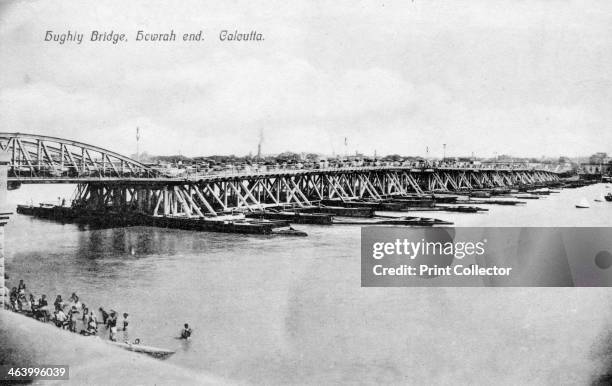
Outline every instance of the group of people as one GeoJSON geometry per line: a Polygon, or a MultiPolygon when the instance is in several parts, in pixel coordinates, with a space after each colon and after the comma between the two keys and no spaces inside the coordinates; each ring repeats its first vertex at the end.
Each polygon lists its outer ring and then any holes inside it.
{"type": "MultiPolygon", "coordinates": [[[[26,285],[22,279],[17,286],[10,289],[8,307],[13,311],[27,314],[40,321],[54,323],[57,327],[88,336],[97,336],[99,331],[99,325],[104,325],[109,332],[109,340],[117,342],[118,330],[123,332],[122,342],[129,343],[128,329],[129,323],[129,313],[122,313],[123,318],[119,324],[119,313],[112,309],[108,311],[101,307],[98,308],[99,316],[82,301],[76,293],[72,293],[68,301],[64,301],[61,295],[57,295],[53,305],[49,305],[46,294],[42,294],[37,301],[31,292],[26,297],[26,285]],[[79,332],[78,326],[79,322],[82,326],[79,332]]],[[[178,338],[188,340],[192,337],[192,328],[186,322],[178,338]]],[[[135,339],[134,344],[142,343],[140,339],[135,339]]]]}
{"type": "MultiPolygon", "coordinates": [[[[57,327],[89,336],[98,334],[98,325],[103,324],[109,332],[109,340],[117,341],[119,314],[114,310],[105,311],[101,306],[98,310],[100,317],[96,316],[96,312],[81,301],[76,293],[72,293],[68,301],[64,301],[58,294],[52,306],[48,303],[47,297],[44,293],[37,301],[31,292],[26,297],[26,284],[20,279],[18,286],[11,289],[9,293],[9,308],[14,311],[30,315],[41,322],[53,322],[57,327]],[[79,332],[78,324],[83,325],[79,332]]],[[[129,313],[123,313],[123,319],[121,323],[121,331],[123,331],[123,342],[129,342],[128,332],[129,320],[129,313]]]]}

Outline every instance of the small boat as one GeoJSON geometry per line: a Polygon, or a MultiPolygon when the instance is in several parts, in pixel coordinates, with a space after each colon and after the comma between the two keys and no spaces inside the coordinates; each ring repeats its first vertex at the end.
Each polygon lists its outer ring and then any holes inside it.
{"type": "Polygon", "coordinates": [[[460,196],[453,195],[449,195],[435,194],[434,197],[434,201],[437,203],[452,203],[456,202],[459,197],[460,196]]]}
{"type": "Polygon", "coordinates": [[[491,196],[491,194],[489,192],[485,191],[471,191],[469,195],[476,198],[490,198],[491,196]]]}
{"type": "Polygon", "coordinates": [[[246,214],[247,217],[290,221],[291,223],[310,224],[315,224],[324,225],[331,224],[333,215],[325,213],[305,213],[293,211],[282,211],[268,210],[266,211],[255,212],[246,214]]]}
{"type": "Polygon", "coordinates": [[[175,353],[175,351],[143,345],[132,343],[114,342],[110,341],[108,342],[125,349],[129,351],[146,354],[159,359],[164,359],[170,356],[175,353]]]}
{"type": "Polygon", "coordinates": [[[518,199],[540,199],[540,196],[535,194],[518,194],[514,196],[514,197],[518,199]]]}
{"type": "Polygon", "coordinates": [[[583,198],[579,203],[574,206],[577,208],[590,208],[590,204],[588,202],[586,198],[583,198]]]}
{"type": "Polygon", "coordinates": [[[415,226],[451,225],[454,223],[432,218],[425,217],[405,216],[400,217],[380,215],[373,218],[353,218],[335,217],[333,221],[334,224],[343,225],[392,225],[415,226]]]}
{"type": "Polygon", "coordinates": [[[289,227],[288,229],[282,228],[284,229],[273,229],[271,233],[273,235],[295,236],[302,237],[306,237],[308,234],[306,232],[289,227]]]}
{"type": "Polygon", "coordinates": [[[605,200],[609,202],[612,202],[612,193],[608,193],[605,197],[604,195],[605,200]]]}
{"type": "Polygon", "coordinates": [[[450,212],[469,213],[476,213],[482,211],[488,211],[488,209],[478,207],[470,206],[458,205],[460,206],[443,206],[441,205],[437,207],[442,210],[450,212]]]}
{"type": "Polygon", "coordinates": [[[539,188],[541,189],[527,190],[526,193],[540,195],[548,195],[553,192],[550,189],[546,188],[539,188]]]}

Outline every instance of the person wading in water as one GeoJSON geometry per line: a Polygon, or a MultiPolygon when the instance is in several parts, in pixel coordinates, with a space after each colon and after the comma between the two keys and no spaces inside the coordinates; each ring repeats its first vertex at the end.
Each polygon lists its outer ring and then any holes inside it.
{"type": "Polygon", "coordinates": [[[192,330],[186,322],[184,325],[184,329],[182,329],[180,338],[183,339],[189,340],[192,334],[192,330]]]}

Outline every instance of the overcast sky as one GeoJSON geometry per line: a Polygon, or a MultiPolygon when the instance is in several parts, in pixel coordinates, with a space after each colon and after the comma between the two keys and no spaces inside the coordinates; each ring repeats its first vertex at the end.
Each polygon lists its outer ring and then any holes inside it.
{"type": "Polygon", "coordinates": [[[207,155],[256,153],[259,131],[264,130],[263,153],[297,151],[343,154],[347,151],[424,155],[427,146],[431,156],[441,156],[443,143],[447,143],[447,155],[489,155],[505,153],[528,156],[589,154],[598,151],[612,151],[612,1],[421,1],[378,2],[196,1],[157,2],[145,1],[44,1],[3,2],[0,11],[0,131],[47,134],[87,142],[126,154],[136,152],[135,127],[142,128],[140,149],[155,154],[207,155]],[[264,42],[220,42],[218,36],[221,29],[262,32],[264,42]],[[117,45],[87,41],[92,30],[125,32],[129,42],[117,45]],[[176,31],[177,42],[157,43],[135,42],[137,30],[152,32],[176,31]],[[44,42],[46,30],[57,32],[77,31],[85,35],[84,44],[44,42]],[[206,42],[181,42],[182,33],[204,31],[206,42]]]}

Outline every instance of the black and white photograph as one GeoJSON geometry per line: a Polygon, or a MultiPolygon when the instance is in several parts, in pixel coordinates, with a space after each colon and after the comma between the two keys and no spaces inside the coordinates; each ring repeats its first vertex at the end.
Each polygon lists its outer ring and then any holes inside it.
{"type": "Polygon", "coordinates": [[[0,384],[76,385],[612,385],[612,2],[601,0],[282,1],[0,0],[0,384]]]}

